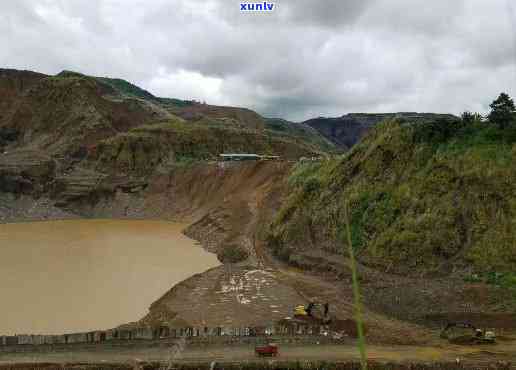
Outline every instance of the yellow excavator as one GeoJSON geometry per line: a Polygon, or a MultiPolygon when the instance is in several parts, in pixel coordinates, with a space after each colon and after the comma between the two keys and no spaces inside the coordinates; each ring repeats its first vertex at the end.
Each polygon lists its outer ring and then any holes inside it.
{"type": "Polygon", "coordinates": [[[311,302],[306,305],[299,305],[294,308],[294,317],[301,318],[306,318],[311,317],[320,320],[325,324],[330,323],[331,319],[329,315],[329,303],[324,303],[324,304],[313,302],[311,302]]]}

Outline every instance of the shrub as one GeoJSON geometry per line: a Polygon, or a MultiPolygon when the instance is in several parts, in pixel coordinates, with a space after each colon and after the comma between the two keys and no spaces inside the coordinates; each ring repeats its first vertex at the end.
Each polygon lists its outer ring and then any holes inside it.
{"type": "Polygon", "coordinates": [[[249,255],[247,251],[242,247],[238,245],[234,244],[230,244],[223,247],[221,251],[217,255],[218,259],[223,263],[237,263],[247,259],[249,255]]]}
{"type": "Polygon", "coordinates": [[[321,183],[319,179],[317,177],[313,176],[314,177],[310,177],[305,183],[303,189],[305,192],[306,193],[313,193],[319,191],[321,187],[321,183]]]}
{"type": "Polygon", "coordinates": [[[445,142],[456,136],[463,127],[463,121],[457,119],[441,118],[436,119],[417,124],[414,138],[416,143],[440,143],[445,142]]]}

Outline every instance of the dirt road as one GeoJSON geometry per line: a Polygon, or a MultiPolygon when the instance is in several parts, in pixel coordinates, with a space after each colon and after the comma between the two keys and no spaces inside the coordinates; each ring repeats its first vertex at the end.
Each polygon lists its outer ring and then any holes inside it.
{"type": "MultiPolygon", "coordinates": [[[[454,361],[459,358],[462,363],[492,363],[500,361],[516,362],[516,340],[511,340],[494,345],[470,346],[367,346],[367,353],[369,360],[384,362],[435,362],[454,361]]],[[[0,353],[0,363],[50,362],[55,363],[86,362],[96,363],[111,362],[170,361],[171,349],[164,346],[148,348],[134,346],[125,348],[103,347],[77,349],[72,351],[65,349],[50,352],[0,353]]],[[[298,360],[311,361],[349,361],[358,360],[359,356],[357,349],[353,344],[344,345],[280,345],[280,355],[274,359],[267,358],[263,361],[294,361],[298,360]]],[[[174,362],[186,362],[237,361],[242,362],[259,359],[254,355],[254,346],[223,346],[187,348],[173,359],[174,362]]]]}

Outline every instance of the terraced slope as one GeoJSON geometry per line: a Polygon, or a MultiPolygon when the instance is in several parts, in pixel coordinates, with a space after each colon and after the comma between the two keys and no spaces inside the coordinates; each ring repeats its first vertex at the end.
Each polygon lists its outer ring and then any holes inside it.
{"type": "Polygon", "coordinates": [[[3,99],[0,108],[0,150],[9,154],[1,158],[0,190],[29,194],[34,189],[39,197],[44,193],[58,198],[60,205],[75,200],[94,202],[118,189],[124,191],[136,191],[147,183],[146,177],[150,176],[161,166],[182,165],[204,160],[217,159],[219,154],[225,152],[250,152],[279,155],[288,159],[308,155],[319,155],[323,149],[315,141],[294,139],[265,130],[263,118],[253,111],[242,108],[212,106],[200,103],[160,98],[124,80],[89,76],[65,70],[54,77],[27,71],[0,70],[0,95],[3,99]],[[27,171],[25,167],[37,165],[49,169],[43,174],[27,171]],[[29,164],[26,153],[34,153],[29,164]]]}

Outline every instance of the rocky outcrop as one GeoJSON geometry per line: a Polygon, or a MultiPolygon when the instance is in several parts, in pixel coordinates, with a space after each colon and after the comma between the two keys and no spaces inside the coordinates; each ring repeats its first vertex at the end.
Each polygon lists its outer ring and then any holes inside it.
{"type": "Polygon", "coordinates": [[[76,168],[74,171],[58,176],[53,189],[53,194],[58,200],[56,205],[65,206],[70,202],[82,200],[90,197],[103,190],[107,191],[111,189],[102,189],[102,180],[106,178],[107,175],[83,168],[76,168]]]}
{"type": "Polygon", "coordinates": [[[5,115],[13,106],[22,95],[32,87],[43,79],[47,77],[46,75],[30,71],[21,71],[10,69],[0,69],[0,126],[5,115]]]}
{"type": "Polygon", "coordinates": [[[0,154],[0,191],[24,194],[40,194],[47,190],[55,175],[56,164],[54,160],[48,156],[38,151],[28,150],[17,150],[0,154]]]}

